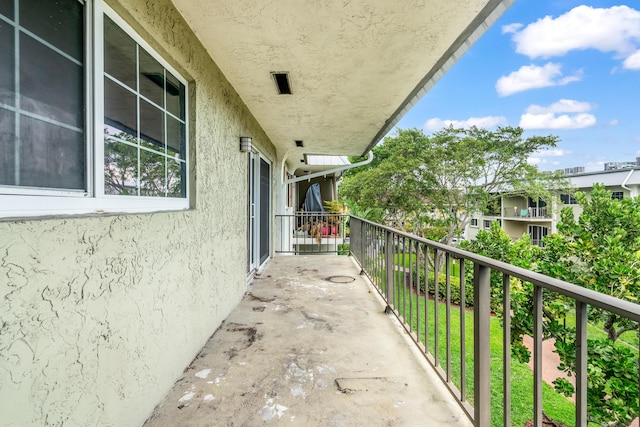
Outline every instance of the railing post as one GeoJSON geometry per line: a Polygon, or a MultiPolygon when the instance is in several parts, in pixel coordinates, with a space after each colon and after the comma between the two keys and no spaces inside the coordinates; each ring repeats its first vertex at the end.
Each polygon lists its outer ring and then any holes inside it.
{"type": "Polygon", "coordinates": [[[366,238],[366,233],[365,224],[363,221],[357,220],[360,224],[360,232],[359,236],[360,240],[361,264],[364,269],[367,264],[366,263],[366,253],[369,242],[370,243],[366,238]]]}
{"type": "Polygon", "coordinates": [[[534,382],[533,387],[534,395],[533,406],[534,410],[533,419],[533,427],[542,427],[542,414],[543,410],[542,405],[542,366],[543,318],[543,288],[534,284],[534,291],[533,295],[534,299],[533,316],[533,366],[534,382]]]}
{"type": "Polygon", "coordinates": [[[386,278],[385,297],[387,301],[387,306],[389,307],[392,301],[394,285],[394,271],[393,254],[394,250],[393,241],[393,233],[385,229],[385,258],[386,278]]]}
{"type": "Polygon", "coordinates": [[[575,398],[576,404],[576,426],[587,426],[587,304],[576,300],[576,339],[575,343],[576,347],[576,394],[575,398]]]}
{"type": "Polygon", "coordinates": [[[503,274],[503,401],[504,415],[503,426],[508,427],[512,425],[511,420],[511,307],[510,284],[510,276],[507,274],[503,274]]]}
{"type": "Polygon", "coordinates": [[[465,307],[466,303],[466,291],[465,268],[465,258],[459,258],[460,284],[460,313],[459,311],[460,319],[460,373],[461,371],[460,380],[460,401],[464,403],[467,399],[466,370],[466,327],[465,323],[466,313],[465,307]]]}
{"type": "Polygon", "coordinates": [[[486,266],[474,263],[474,309],[474,427],[490,427],[490,398],[491,394],[490,381],[490,341],[488,338],[490,334],[490,268],[486,266]]]}
{"type": "Polygon", "coordinates": [[[439,294],[439,275],[441,266],[439,261],[440,255],[440,251],[436,249],[434,251],[434,340],[433,338],[434,343],[433,352],[435,364],[436,366],[440,366],[439,359],[439,336],[440,338],[439,329],[439,303],[440,299],[439,294]]]}

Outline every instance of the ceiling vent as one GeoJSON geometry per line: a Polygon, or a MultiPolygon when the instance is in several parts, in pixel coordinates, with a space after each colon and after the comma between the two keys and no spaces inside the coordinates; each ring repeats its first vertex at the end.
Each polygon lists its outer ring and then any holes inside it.
{"type": "Polygon", "coordinates": [[[288,72],[271,72],[272,77],[276,85],[278,93],[282,95],[287,94],[292,94],[288,74],[288,72]]]}
{"type": "Polygon", "coordinates": [[[298,148],[304,147],[304,144],[302,140],[295,140],[296,147],[300,147],[298,148]]]}

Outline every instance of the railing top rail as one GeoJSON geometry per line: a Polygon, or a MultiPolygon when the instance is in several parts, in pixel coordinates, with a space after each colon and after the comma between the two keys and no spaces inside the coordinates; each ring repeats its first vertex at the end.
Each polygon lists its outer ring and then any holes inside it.
{"type": "Polygon", "coordinates": [[[304,215],[325,216],[350,216],[349,214],[339,213],[332,213],[325,211],[324,212],[318,211],[295,211],[295,212],[288,214],[276,214],[275,217],[283,217],[304,215]]]}
{"type": "Polygon", "coordinates": [[[598,307],[640,323],[640,305],[601,293],[558,279],[554,278],[500,261],[427,239],[367,220],[353,216],[355,219],[402,237],[408,238],[431,247],[491,268],[528,282],[588,304],[592,306],[598,307]]]}

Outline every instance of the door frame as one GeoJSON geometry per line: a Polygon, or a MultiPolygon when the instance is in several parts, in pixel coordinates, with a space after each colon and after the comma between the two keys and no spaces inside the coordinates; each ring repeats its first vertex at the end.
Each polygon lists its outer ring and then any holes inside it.
{"type": "Polygon", "coordinates": [[[273,171],[273,167],[272,162],[259,151],[255,149],[248,154],[247,177],[248,186],[247,194],[247,273],[250,277],[257,271],[269,260],[271,252],[272,220],[271,222],[272,200],[272,187],[271,183],[273,171]],[[261,175],[261,167],[263,161],[268,167],[268,194],[266,199],[267,207],[263,206],[262,200],[261,175]],[[267,240],[267,256],[261,261],[262,255],[260,251],[263,237],[267,240]],[[267,231],[265,235],[262,229],[265,223],[267,227],[267,231]],[[266,215],[266,221],[261,221],[261,214],[266,215]]]}

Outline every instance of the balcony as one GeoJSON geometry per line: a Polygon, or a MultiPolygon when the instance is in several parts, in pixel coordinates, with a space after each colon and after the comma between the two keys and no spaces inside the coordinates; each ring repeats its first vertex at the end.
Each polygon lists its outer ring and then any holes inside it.
{"type": "Polygon", "coordinates": [[[347,215],[335,214],[324,212],[309,212],[299,211],[289,215],[276,215],[276,225],[279,232],[275,250],[276,254],[325,254],[329,253],[346,254],[349,252],[343,249],[348,240],[346,237],[347,215]]]}
{"type": "Polygon", "coordinates": [[[551,219],[551,215],[547,207],[530,207],[526,208],[512,207],[504,207],[503,210],[503,215],[505,219],[530,220],[551,219]]]}
{"type": "MultiPolygon", "coordinates": [[[[491,336],[490,273],[500,274],[503,296],[502,312],[511,313],[511,278],[533,285],[532,386],[530,396],[533,426],[542,426],[543,410],[549,408],[543,398],[543,325],[544,295],[555,292],[575,304],[576,333],[575,426],[587,426],[587,311],[589,307],[606,310],[640,323],[640,306],[504,263],[394,230],[356,217],[349,218],[350,256],[282,256],[272,259],[264,272],[256,278],[243,300],[214,335],[145,425],[255,425],[274,420],[296,425],[439,425],[511,426],[512,398],[511,315],[502,322],[497,372],[491,336]],[[470,316],[465,306],[465,286],[454,286],[454,264],[460,278],[472,271],[474,309],[470,316]],[[426,288],[441,296],[439,303],[424,296],[426,288]],[[452,292],[460,292],[461,305],[455,308],[451,302],[452,292]],[[498,398],[500,413],[491,413],[498,398]]],[[[282,242],[293,240],[298,227],[286,224],[297,218],[277,217],[282,242]]]]}
{"type": "Polygon", "coordinates": [[[273,423],[302,426],[394,425],[472,426],[470,422],[435,374],[420,356],[398,322],[394,322],[385,312],[385,304],[350,256],[304,256],[275,256],[260,276],[256,277],[244,298],[204,347],[148,421],[146,427],[182,425],[203,426],[251,426],[273,423]]]}

